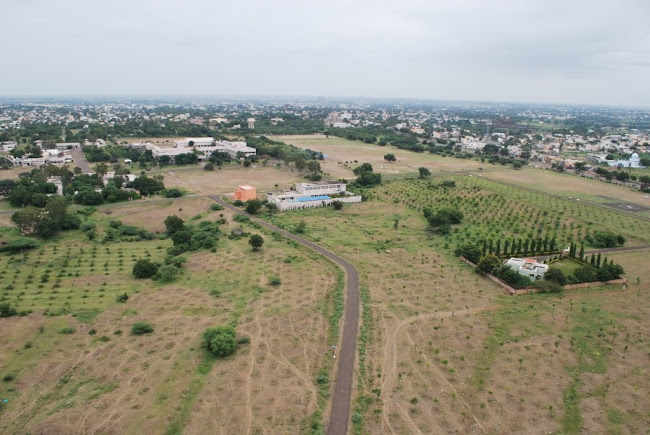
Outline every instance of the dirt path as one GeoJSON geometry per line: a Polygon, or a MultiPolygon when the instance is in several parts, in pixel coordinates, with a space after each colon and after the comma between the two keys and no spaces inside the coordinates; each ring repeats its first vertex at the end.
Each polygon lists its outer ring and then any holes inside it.
{"type": "Polygon", "coordinates": [[[80,168],[83,174],[93,172],[88,161],[85,156],[85,155],[81,149],[72,149],[71,152],[75,166],[80,168]]]}
{"type": "Polygon", "coordinates": [[[346,298],[343,330],[340,349],[338,357],[339,361],[337,376],[329,423],[327,425],[327,435],[343,435],[347,433],[350,409],[350,403],[354,370],[354,362],[356,350],[356,341],[358,329],[360,298],[359,291],[359,273],[353,265],[329,250],[269,223],[249,215],[242,210],[228,203],[217,195],[208,195],[208,197],[232,211],[241,214],[246,215],[259,225],[285,236],[328,258],[340,266],[347,274],[346,291],[346,298]]]}

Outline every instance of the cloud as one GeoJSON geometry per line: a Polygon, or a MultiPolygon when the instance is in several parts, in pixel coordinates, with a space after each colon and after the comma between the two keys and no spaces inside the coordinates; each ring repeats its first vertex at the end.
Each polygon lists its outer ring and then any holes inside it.
{"type": "Polygon", "coordinates": [[[602,1],[481,0],[400,1],[340,1],[319,2],[286,0],[234,2],[202,0],[104,0],[12,1],[4,7],[0,38],[11,43],[3,45],[5,64],[0,94],[167,94],[229,95],[236,94],[416,97],[438,99],[646,104],[650,101],[650,85],[644,77],[650,73],[650,31],[645,21],[650,14],[650,2],[642,0],[602,1]]]}

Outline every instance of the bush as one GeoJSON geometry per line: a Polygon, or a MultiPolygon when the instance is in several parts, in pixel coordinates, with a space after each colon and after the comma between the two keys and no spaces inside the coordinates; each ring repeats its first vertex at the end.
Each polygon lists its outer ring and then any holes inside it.
{"type": "Polygon", "coordinates": [[[477,270],[482,273],[486,274],[490,274],[501,265],[501,260],[494,255],[490,254],[483,256],[477,265],[477,270]]]}
{"type": "Polygon", "coordinates": [[[15,376],[11,374],[3,376],[3,381],[6,382],[10,382],[14,380],[15,378],[15,376]]]}
{"type": "Polygon", "coordinates": [[[247,216],[241,214],[237,214],[233,216],[233,221],[240,222],[250,222],[250,218],[247,216]]]}
{"type": "Polygon", "coordinates": [[[477,265],[481,259],[482,255],[482,251],[477,245],[473,244],[467,244],[460,247],[455,250],[455,255],[464,257],[468,260],[477,265]]]}
{"type": "Polygon", "coordinates": [[[235,200],[233,203],[234,206],[238,207],[242,207],[244,204],[244,202],[240,200],[235,200]]]}
{"type": "Polygon", "coordinates": [[[210,205],[209,209],[212,211],[219,211],[224,210],[224,207],[217,203],[214,203],[210,205]]]}
{"type": "Polygon", "coordinates": [[[552,282],[558,285],[563,286],[567,284],[567,278],[562,270],[555,268],[551,268],[544,274],[544,280],[552,282]]]}
{"type": "Polygon", "coordinates": [[[205,163],[204,170],[209,171],[213,171],[214,169],[214,164],[211,162],[205,163]]]}
{"type": "Polygon", "coordinates": [[[620,277],[624,274],[624,270],[622,266],[614,264],[608,264],[604,265],[596,271],[596,275],[599,281],[607,281],[622,278],[620,277]]]}
{"type": "Polygon", "coordinates": [[[203,335],[206,345],[209,351],[218,356],[227,356],[235,352],[237,346],[236,333],[235,329],[231,326],[221,326],[207,329],[203,335]]]}
{"type": "Polygon", "coordinates": [[[132,334],[135,335],[140,335],[149,334],[153,332],[154,331],[153,327],[149,324],[144,322],[137,322],[132,325],[131,330],[132,334]]]}
{"type": "Polygon", "coordinates": [[[170,198],[177,198],[182,196],[183,194],[181,190],[174,188],[170,188],[172,189],[168,189],[165,193],[165,197],[170,198]]]}
{"type": "Polygon", "coordinates": [[[121,303],[125,303],[129,298],[128,294],[126,293],[116,296],[116,302],[121,303]]]}
{"type": "Polygon", "coordinates": [[[262,207],[264,203],[260,200],[254,199],[256,200],[249,200],[246,204],[246,205],[245,209],[247,213],[252,214],[257,214],[262,207]]]}
{"type": "Polygon", "coordinates": [[[598,277],[596,271],[592,266],[584,265],[583,267],[577,268],[569,278],[570,283],[579,283],[592,282],[597,281],[598,277]]]}
{"type": "Polygon", "coordinates": [[[163,283],[168,283],[173,281],[180,273],[181,269],[174,265],[165,265],[159,268],[158,275],[159,280],[163,283]]]}
{"type": "Polygon", "coordinates": [[[494,271],[493,274],[500,279],[505,282],[512,287],[516,289],[520,289],[524,288],[533,284],[533,281],[528,277],[521,275],[515,271],[511,269],[508,265],[503,265],[494,271]]]}
{"type": "Polygon", "coordinates": [[[12,307],[9,303],[0,303],[0,318],[3,318],[15,316],[18,314],[16,309],[12,307]]]}
{"type": "Polygon", "coordinates": [[[559,284],[553,281],[544,280],[542,281],[536,281],[534,285],[536,289],[540,290],[541,292],[548,293],[559,293],[563,291],[563,287],[559,284]]]}
{"type": "Polygon", "coordinates": [[[75,333],[76,331],[74,328],[70,327],[64,327],[66,328],[62,328],[59,332],[61,334],[65,334],[67,335],[75,333]]]}
{"type": "Polygon", "coordinates": [[[342,209],[344,205],[343,202],[339,201],[334,201],[333,200],[332,205],[335,210],[340,210],[342,209]]]}
{"type": "Polygon", "coordinates": [[[281,278],[277,276],[274,276],[269,279],[269,284],[273,286],[278,286],[282,283],[281,278]]]}
{"type": "Polygon", "coordinates": [[[158,271],[158,266],[150,261],[146,259],[139,259],[135,264],[132,272],[135,277],[141,279],[150,278],[154,276],[158,271]]]}
{"type": "MultiPolygon", "coordinates": [[[[594,246],[601,248],[607,248],[614,247],[618,245],[618,237],[614,233],[607,231],[597,231],[594,235],[594,246]]],[[[625,241],[623,237],[623,244],[625,241]]]]}
{"type": "Polygon", "coordinates": [[[15,239],[11,240],[5,245],[0,248],[0,252],[7,252],[14,253],[34,249],[40,246],[39,241],[26,237],[20,237],[15,239]]]}

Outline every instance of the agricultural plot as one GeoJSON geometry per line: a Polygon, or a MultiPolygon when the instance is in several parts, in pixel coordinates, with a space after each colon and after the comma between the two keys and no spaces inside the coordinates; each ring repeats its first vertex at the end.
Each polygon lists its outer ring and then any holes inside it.
{"type": "MultiPolygon", "coordinates": [[[[264,248],[253,253],[246,237],[232,240],[222,235],[215,252],[188,253],[182,276],[170,285],[130,277],[134,258],[164,259],[170,240],[93,243],[72,231],[26,255],[0,256],[0,277],[2,297],[21,311],[34,310],[26,316],[0,319],[2,333],[0,339],[0,398],[10,400],[1,407],[0,432],[211,433],[246,427],[251,431],[299,432],[321,422],[331,385],[333,361],[330,344],[336,341],[343,277],[333,264],[312,252],[266,233],[264,248]],[[201,348],[201,335],[207,327],[234,324],[241,344],[231,357],[217,359],[201,348]],[[147,322],[153,326],[153,334],[136,336],[129,332],[134,322],[147,322]],[[129,299],[124,303],[116,302],[116,296],[127,292],[129,299]]],[[[217,219],[220,213],[230,223],[232,216],[226,211],[206,213],[205,198],[185,198],[175,201],[158,201],[102,207],[92,216],[101,226],[112,220],[140,222],[148,212],[150,221],[166,214],[185,213],[188,220],[217,219]]],[[[259,232],[254,226],[243,223],[245,232],[259,232]]]]}
{"type": "Polygon", "coordinates": [[[556,239],[555,248],[562,249],[572,242],[578,242],[593,235],[595,231],[607,230],[623,234],[628,241],[628,245],[644,245],[650,241],[650,222],[641,220],[612,211],[595,208],[578,202],[571,202],[518,188],[491,182],[477,177],[456,177],[447,178],[455,183],[455,187],[443,187],[441,179],[425,180],[408,180],[388,182],[371,192],[372,197],[390,203],[399,203],[420,211],[427,207],[437,208],[448,207],[459,209],[464,215],[463,223],[454,228],[444,240],[445,247],[449,248],[467,243],[481,243],[485,241],[500,246],[501,253],[513,253],[513,244],[540,239],[550,248],[552,239],[556,239]]]}
{"type": "MultiPolygon", "coordinates": [[[[490,227],[493,221],[505,222],[515,211],[501,210],[512,203],[520,208],[521,220],[539,220],[533,230],[543,225],[556,226],[551,216],[560,215],[557,239],[584,236],[583,230],[619,228],[642,234],[635,242],[645,242],[644,222],[603,210],[508,189],[504,186],[469,177],[455,177],[457,191],[425,190],[428,181],[413,180],[394,181],[369,191],[371,199],[336,211],[330,208],[303,210],[273,216],[274,223],[292,230],[305,221],[305,236],[333,250],[355,264],[361,274],[363,313],[359,339],[358,380],[352,418],[355,429],[363,433],[499,433],[536,431],[558,433],[642,432],[647,425],[648,396],[641,393],[650,387],[650,378],[643,367],[649,349],[643,338],[650,332],[646,316],[650,274],[642,265],[645,252],[612,253],[612,258],[628,270],[631,285],[625,290],[613,286],[573,291],[561,297],[553,295],[533,295],[514,298],[503,296],[500,288],[451,256],[453,244],[470,240],[458,238],[466,225],[476,237],[510,230],[490,227]],[[430,204],[436,206],[467,204],[465,221],[448,238],[430,233],[420,208],[430,204]]],[[[430,180],[438,185],[441,179],[430,180]]]]}

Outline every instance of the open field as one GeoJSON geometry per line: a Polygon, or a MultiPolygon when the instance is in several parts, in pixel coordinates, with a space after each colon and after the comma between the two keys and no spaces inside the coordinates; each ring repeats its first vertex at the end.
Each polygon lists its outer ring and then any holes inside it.
{"type": "Polygon", "coordinates": [[[321,164],[324,172],[330,174],[331,178],[349,178],[354,177],[351,169],[365,162],[372,164],[375,171],[388,175],[410,174],[417,173],[420,166],[427,167],[433,172],[477,169],[483,165],[472,160],[443,157],[427,153],[416,153],[388,146],[384,147],[332,136],[328,138],[323,135],[294,135],[290,136],[275,136],[270,139],[281,141],[301,148],[324,153],[328,157],[321,164]],[[397,162],[385,162],[383,156],[389,153],[395,154],[397,162]]]}
{"type": "Polygon", "coordinates": [[[191,193],[214,194],[224,194],[234,192],[239,184],[249,184],[257,188],[258,194],[280,189],[287,189],[296,183],[305,181],[298,173],[284,167],[263,166],[260,162],[248,168],[234,164],[224,165],[221,170],[215,167],[215,171],[206,171],[200,166],[176,171],[174,167],[165,167],[163,171],[155,171],[165,176],[165,185],[169,188],[175,187],[184,189],[191,193]]]}
{"type": "MultiPolygon", "coordinates": [[[[293,433],[307,430],[313,413],[324,410],[331,378],[330,320],[336,301],[334,294],[342,279],[338,269],[323,258],[303,248],[284,243],[283,239],[264,234],[266,242],[260,252],[251,252],[247,238],[232,241],[222,235],[216,252],[189,253],[183,276],[167,286],[150,280],[134,280],[131,276],[132,260],[150,255],[153,260],[162,259],[170,240],[92,243],[71,232],[26,255],[0,256],[1,296],[21,310],[35,310],[27,316],[0,319],[0,376],[14,376],[0,385],[0,399],[10,399],[1,411],[0,433],[179,433],[229,433],[235,428],[293,433]],[[236,325],[238,335],[250,337],[233,356],[222,359],[211,358],[201,346],[201,334],[208,326],[236,325]],[[154,326],[154,333],[148,336],[131,336],[130,327],[136,321],[146,321],[154,326]],[[115,302],[115,295],[126,292],[130,298],[125,304],[115,302]],[[281,285],[268,284],[271,277],[280,277],[281,285]],[[74,333],[62,334],[63,328],[74,328],[74,333]]],[[[205,214],[196,220],[227,218],[222,230],[228,234],[232,216],[226,211],[208,212],[206,198],[185,198],[174,201],[147,202],[102,206],[92,217],[101,226],[113,218],[158,230],[158,225],[145,222],[161,219],[168,214],[205,214]]],[[[258,232],[254,227],[243,224],[246,231],[258,232]]]]}
{"type": "MultiPolygon", "coordinates": [[[[631,284],[625,292],[618,286],[578,290],[561,295],[533,295],[514,298],[503,296],[500,289],[451,256],[442,236],[431,236],[419,206],[428,202],[418,194],[425,189],[407,189],[410,183],[418,184],[418,180],[390,182],[371,191],[372,200],[345,207],[340,213],[330,208],[297,211],[274,216],[274,223],[292,229],[305,220],[306,236],[351,260],[359,269],[365,289],[359,348],[358,385],[353,421],[361,433],[509,433],[513,432],[564,433],[642,432],[648,425],[648,417],[650,377],[645,367],[649,346],[643,339],[650,331],[646,316],[650,274],[643,266],[644,251],[610,255],[627,269],[631,284]],[[641,285],[637,287],[635,276],[641,276],[641,285]]],[[[455,177],[459,189],[467,188],[519,202],[522,212],[547,208],[550,216],[560,214],[563,219],[576,219],[573,229],[578,236],[578,219],[594,219],[594,226],[616,216],[600,216],[601,210],[563,202],[541,201],[527,191],[508,192],[499,185],[492,192],[487,181],[466,176],[467,184],[455,177]]],[[[466,214],[467,224],[483,234],[499,219],[480,206],[473,214],[466,214]]],[[[460,194],[449,192],[434,199],[437,207],[451,200],[460,194]]],[[[611,225],[632,228],[646,223],[632,219],[611,225]]]]}
{"type": "Polygon", "coordinates": [[[483,177],[515,184],[525,187],[569,198],[577,198],[602,203],[629,202],[650,208],[650,195],[634,190],[613,184],[573,175],[559,173],[555,171],[525,167],[518,171],[499,168],[492,170],[488,169],[483,173],[483,177]]]}

